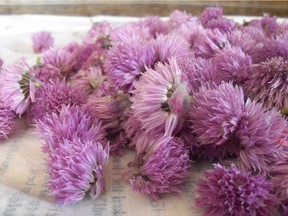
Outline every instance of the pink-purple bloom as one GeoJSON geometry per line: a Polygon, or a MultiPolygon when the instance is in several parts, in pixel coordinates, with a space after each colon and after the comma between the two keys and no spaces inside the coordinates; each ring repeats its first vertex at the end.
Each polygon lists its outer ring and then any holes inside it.
{"type": "Polygon", "coordinates": [[[288,109],[288,61],[280,57],[278,58],[273,58],[259,64],[253,65],[249,69],[251,75],[245,84],[245,89],[248,96],[256,101],[263,103],[266,108],[271,109],[274,107],[278,110],[283,110],[284,111],[288,109]]]}
{"type": "Polygon", "coordinates": [[[188,170],[190,166],[190,162],[188,152],[184,146],[180,139],[169,137],[164,137],[160,138],[156,136],[150,136],[139,140],[138,142],[142,143],[145,147],[145,148],[142,147],[143,150],[138,151],[135,161],[129,166],[133,166],[137,169],[130,181],[134,191],[148,195],[154,199],[158,199],[161,194],[170,193],[178,193],[181,191],[181,187],[187,178],[188,176],[188,170]]]}
{"type": "Polygon", "coordinates": [[[108,163],[109,149],[109,144],[105,148],[98,142],[89,140],[87,141],[82,141],[79,139],[69,140],[63,139],[59,144],[58,148],[49,153],[48,160],[48,172],[49,176],[48,185],[51,195],[54,196],[57,202],[64,205],[73,203],[82,200],[88,192],[94,200],[103,194],[105,187],[103,167],[108,163]]]}
{"type": "Polygon", "coordinates": [[[29,68],[28,64],[22,59],[13,65],[4,67],[3,67],[0,74],[0,78],[1,88],[0,86],[2,100],[10,107],[10,109],[14,111],[21,116],[27,109],[32,101],[34,100],[35,96],[35,88],[34,83],[32,80],[32,76],[30,70],[30,66],[29,68]]]}
{"type": "Polygon", "coordinates": [[[63,105],[81,105],[86,103],[87,98],[87,94],[79,89],[66,83],[63,81],[51,81],[43,84],[37,91],[35,95],[35,101],[32,105],[31,109],[31,113],[35,121],[43,118],[47,113],[54,113],[52,112],[59,113],[63,105]]]}
{"type": "Polygon", "coordinates": [[[204,209],[204,216],[222,216],[226,215],[241,216],[249,216],[253,215],[262,216],[267,216],[277,209],[279,202],[277,198],[273,193],[273,187],[271,183],[266,180],[264,175],[259,174],[254,176],[249,173],[240,171],[234,164],[228,169],[219,165],[215,165],[215,170],[204,171],[204,175],[206,178],[198,182],[196,192],[199,195],[196,199],[196,205],[199,207],[204,209]]]}
{"type": "Polygon", "coordinates": [[[14,128],[15,122],[15,115],[10,108],[6,105],[0,99],[0,141],[6,139],[8,139],[9,134],[10,135],[14,128]]]}
{"type": "Polygon", "coordinates": [[[100,142],[103,146],[106,145],[104,129],[100,120],[93,118],[88,110],[82,106],[63,106],[59,114],[56,113],[46,114],[42,120],[38,120],[36,123],[37,130],[46,143],[42,149],[46,152],[51,152],[60,147],[62,141],[67,140],[71,141],[78,140],[81,142],[91,141],[96,142],[100,142]]]}
{"type": "Polygon", "coordinates": [[[32,36],[33,45],[33,49],[35,53],[42,53],[47,50],[51,47],[53,46],[54,42],[54,38],[52,36],[51,32],[46,31],[42,31],[40,32],[34,33],[32,36]]]}
{"type": "Polygon", "coordinates": [[[211,144],[216,145],[220,145],[224,143],[230,139],[233,135],[236,130],[241,119],[243,115],[244,109],[244,96],[242,88],[236,86],[234,87],[232,83],[223,83],[218,86],[204,87],[198,92],[194,94],[192,102],[192,106],[190,111],[190,115],[192,126],[193,131],[197,136],[197,138],[201,145],[211,144]]]}
{"type": "Polygon", "coordinates": [[[42,63],[38,63],[40,64],[36,64],[31,70],[36,79],[43,82],[48,82],[51,80],[62,80],[65,78],[61,73],[60,69],[50,64],[42,63]]]}
{"type": "Polygon", "coordinates": [[[144,73],[139,81],[134,83],[135,90],[133,92],[134,96],[130,99],[133,103],[131,107],[133,110],[135,117],[141,122],[142,126],[147,132],[152,131],[159,133],[163,133],[170,135],[174,132],[177,127],[181,128],[181,120],[185,115],[189,108],[190,98],[186,83],[181,81],[181,71],[177,63],[175,58],[171,58],[167,64],[160,63],[156,66],[155,70],[148,68],[146,73],[144,73]]]}

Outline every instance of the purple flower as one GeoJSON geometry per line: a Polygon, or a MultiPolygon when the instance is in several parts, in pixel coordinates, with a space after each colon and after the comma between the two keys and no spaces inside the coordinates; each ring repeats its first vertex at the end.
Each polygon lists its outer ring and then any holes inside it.
{"type": "Polygon", "coordinates": [[[207,178],[198,182],[196,191],[199,195],[196,199],[196,205],[199,207],[204,209],[204,216],[215,216],[232,215],[239,216],[241,215],[246,216],[254,215],[265,216],[270,215],[272,211],[276,210],[279,203],[277,198],[272,193],[273,186],[265,178],[265,176],[261,175],[252,176],[250,173],[242,172],[234,165],[232,164],[231,168],[227,169],[219,165],[215,165],[215,170],[205,171],[204,176],[207,178]]]}
{"type": "Polygon", "coordinates": [[[230,44],[227,38],[226,34],[221,33],[218,29],[212,29],[214,30],[207,29],[206,30],[205,34],[201,37],[197,37],[196,41],[195,42],[193,50],[194,50],[196,57],[200,57],[208,59],[214,56],[217,52],[226,48],[230,46],[230,44]]]}
{"type": "Polygon", "coordinates": [[[288,33],[287,35],[277,36],[279,37],[269,39],[269,41],[267,38],[266,44],[265,42],[264,46],[261,51],[262,51],[262,61],[267,61],[268,59],[281,57],[285,59],[287,59],[288,57],[288,48],[286,45],[288,42],[288,33]]]}
{"type": "Polygon", "coordinates": [[[259,64],[254,65],[250,67],[250,73],[251,75],[249,79],[245,84],[245,89],[248,96],[258,102],[262,102],[266,108],[271,109],[274,107],[278,110],[284,110],[288,108],[288,61],[280,57],[278,58],[273,58],[259,64]]]}
{"type": "Polygon", "coordinates": [[[107,53],[107,58],[105,64],[108,75],[112,85],[117,89],[120,89],[126,92],[132,88],[132,83],[140,77],[141,73],[146,72],[145,66],[149,67],[154,65],[156,62],[156,57],[155,50],[152,46],[151,43],[142,41],[131,40],[127,43],[124,42],[115,44],[107,53]]]}
{"type": "Polygon", "coordinates": [[[223,9],[219,7],[209,7],[205,9],[200,16],[199,19],[204,27],[206,24],[207,23],[214,19],[218,19],[222,18],[223,13],[223,9]]]}
{"type": "Polygon", "coordinates": [[[230,19],[224,18],[221,18],[217,19],[213,19],[208,22],[203,26],[206,28],[213,29],[217,29],[221,32],[223,33],[227,33],[234,30],[237,26],[236,27],[236,22],[230,19]]]}
{"type": "Polygon", "coordinates": [[[230,83],[223,83],[218,86],[207,87],[203,87],[198,93],[195,93],[192,102],[192,107],[190,111],[190,114],[193,132],[197,135],[197,138],[201,145],[212,144],[216,145],[220,145],[224,143],[230,139],[233,135],[236,130],[241,119],[244,113],[244,96],[242,88],[235,86],[235,87],[230,83]]]}
{"type": "Polygon", "coordinates": [[[193,93],[198,92],[200,87],[203,86],[208,85],[212,83],[219,84],[222,82],[222,75],[216,72],[216,65],[210,60],[212,59],[197,58],[193,56],[191,57],[186,59],[182,62],[180,66],[188,80],[189,88],[193,93]]]}
{"type": "Polygon", "coordinates": [[[44,52],[41,60],[42,62],[40,63],[44,63],[52,65],[60,70],[62,75],[67,75],[72,70],[76,63],[76,57],[74,53],[69,52],[65,49],[61,49],[51,48],[44,52]]]}
{"type": "Polygon", "coordinates": [[[42,53],[47,50],[51,47],[53,46],[54,40],[51,33],[52,32],[42,31],[41,32],[35,33],[32,36],[33,45],[33,49],[35,53],[42,53]]]}
{"type": "Polygon", "coordinates": [[[34,100],[35,94],[35,89],[31,74],[30,69],[26,62],[22,59],[15,64],[11,66],[3,67],[0,74],[1,92],[2,100],[14,111],[21,116],[27,109],[31,102],[31,100],[34,100]]]}
{"type": "Polygon", "coordinates": [[[59,113],[63,105],[81,105],[85,103],[87,99],[87,94],[79,89],[68,84],[63,81],[50,81],[52,82],[44,83],[37,91],[35,97],[36,99],[31,108],[31,113],[34,119],[35,120],[39,120],[43,118],[47,113],[53,113],[51,112],[59,113]]]}
{"type": "Polygon", "coordinates": [[[245,54],[240,48],[236,47],[232,47],[220,51],[216,53],[212,60],[216,67],[216,72],[220,78],[224,81],[232,81],[237,84],[243,84],[246,80],[250,79],[251,74],[249,72],[249,66],[252,65],[252,61],[251,57],[245,54]]]}
{"type": "Polygon", "coordinates": [[[188,14],[185,12],[177,10],[174,10],[169,16],[169,20],[167,21],[168,27],[168,29],[173,30],[177,29],[180,26],[185,23],[189,21],[193,20],[193,18],[191,14],[188,14]]]}
{"type": "Polygon", "coordinates": [[[55,66],[48,64],[39,63],[32,68],[31,72],[35,75],[36,79],[43,82],[47,82],[51,80],[63,80],[64,78],[64,77],[61,73],[60,69],[55,67],[55,66]]]}
{"type": "Polygon", "coordinates": [[[175,59],[176,58],[171,58],[167,64],[160,63],[156,66],[155,70],[147,68],[147,72],[143,74],[140,80],[134,83],[135,90],[132,92],[134,95],[131,100],[133,103],[131,107],[133,110],[135,116],[141,123],[143,128],[148,132],[153,131],[157,133],[165,133],[167,135],[171,135],[175,130],[177,126],[181,129],[180,119],[184,117],[189,108],[190,98],[186,84],[181,81],[181,71],[175,59]]]}
{"type": "Polygon", "coordinates": [[[284,154],[283,147],[279,145],[279,141],[283,135],[284,129],[287,128],[287,123],[275,109],[268,111],[261,106],[263,105],[259,103],[251,102],[249,98],[245,104],[245,111],[243,116],[236,131],[235,132],[235,136],[238,141],[234,143],[235,149],[234,150],[238,157],[238,161],[239,167],[242,171],[248,171],[259,172],[267,174],[271,171],[271,166],[283,158],[284,154]]]}
{"type": "Polygon", "coordinates": [[[2,67],[4,63],[4,62],[2,58],[0,58],[0,71],[2,67]]]}
{"type": "Polygon", "coordinates": [[[82,200],[89,191],[91,196],[94,199],[98,198],[104,191],[105,187],[104,182],[104,166],[108,163],[109,149],[109,144],[104,148],[99,142],[93,141],[80,141],[79,139],[69,140],[63,139],[58,148],[54,149],[48,156],[48,171],[49,177],[48,184],[51,194],[55,197],[56,201],[64,205],[76,202],[82,200]]]}
{"type": "Polygon", "coordinates": [[[263,30],[268,37],[270,37],[276,34],[277,32],[278,25],[277,23],[277,19],[276,21],[277,17],[275,16],[272,17],[268,14],[264,14],[262,19],[261,21],[261,25],[263,30]]]}
{"type": "Polygon", "coordinates": [[[162,137],[162,138],[150,136],[143,139],[147,148],[143,148],[144,151],[140,154],[139,150],[133,165],[137,171],[130,180],[130,184],[132,185],[134,191],[141,193],[147,194],[154,199],[158,199],[160,194],[171,193],[176,193],[180,192],[181,187],[189,175],[188,171],[190,164],[188,153],[183,144],[179,139],[168,137],[162,137]]]}
{"type": "Polygon", "coordinates": [[[109,47],[111,44],[111,42],[109,36],[113,28],[112,27],[107,21],[103,21],[105,22],[95,23],[94,23],[88,32],[87,39],[86,37],[86,42],[91,43],[100,43],[100,46],[103,48],[109,47]]]}
{"type": "Polygon", "coordinates": [[[83,71],[83,70],[80,71],[73,77],[70,80],[73,84],[75,86],[81,91],[85,92],[89,95],[100,97],[111,94],[112,90],[109,82],[107,76],[104,75],[103,72],[100,67],[92,67],[87,70],[83,71]]]}
{"type": "Polygon", "coordinates": [[[260,62],[262,58],[261,53],[262,49],[264,45],[262,42],[258,42],[249,34],[243,31],[237,30],[235,30],[227,34],[227,37],[232,46],[239,47],[243,50],[243,52],[252,57],[254,63],[260,62]]]}
{"type": "Polygon", "coordinates": [[[141,25],[149,29],[150,34],[155,38],[159,35],[162,34],[166,34],[168,30],[166,25],[164,21],[162,21],[160,17],[156,16],[149,16],[151,17],[147,17],[140,21],[141,25]]]}
{"type": "Polygon", "coordinates": [[[37,130],[41,137],[45,140],[46,144],[42,149],[46,152],[51,152],[59,148],[63,140],[73,141],[77,139],[81,142],[91,141],[96,142],[101,142],[104,147],[105,142],[104,135],[104,130],[101,123],[98,119],[92,118],[90,113],[84,107],[76,106],[63,106],[59,114],[53,113],[45,115],[45,116],[42,120],[38,120],[36,123],[37,130]]]}
{"type": "Polygon", "coordinates": [[[8,139],[8,135],[12,132],[14,128],[15,122],[14,117],[15,119],[15,115],[8,106],[4,104],[5,103],[0,101],[0,141],[6,139],[8,139]]]}

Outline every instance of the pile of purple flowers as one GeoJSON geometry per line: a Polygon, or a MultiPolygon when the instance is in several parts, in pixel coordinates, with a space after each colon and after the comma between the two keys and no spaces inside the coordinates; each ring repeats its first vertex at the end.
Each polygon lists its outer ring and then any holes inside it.
{"type": "Polygon", "coordinates": [[[195,201],[196,205],[204,209],[204,215],[269,215],[278,212],[288,214],[288,23],[279,23],[275,17],[266,14],[260,19],[255,19],[242,25],[222,16],[222,8],[207,8],[198,17],[175,10],[165,22],[158,17],[148,17],[135,22],[114,26],[106,22],[95,23],[81,43],[70,43],[61,48],[52,47],[54,40],[50,32],[41,32],[33,35],[33,50],[40,55],[35,65],[28,65],[23,58],[11,66],[3,65],[0,74],[1,89],[0,106],[0,139],[6,139],[13,130],[15,118],[25,115],[46,143],[41,148],[48,156],[47,164],[49,177],[48,184],[51,193],[60,204],[67,204],[82,200],[88,192],[94,198],[100,197],[105,189],[103,169],[108,161],[109,154],[121,156],[128,149],[134,149],[136,153],[135,160],[128,164],[131,185],[134,191],[146,194],[156,200],[164,194],[181,192],[181,187],[189,175],[189,169],[195,160],[209,160],[217,163],[214,170],[205,171],[203,179],[198,182],[196,191],[198,195],[195,201]]]}

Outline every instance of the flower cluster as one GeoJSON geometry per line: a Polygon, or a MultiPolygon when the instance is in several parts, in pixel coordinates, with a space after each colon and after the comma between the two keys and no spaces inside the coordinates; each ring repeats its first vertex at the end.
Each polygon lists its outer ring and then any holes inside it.
{"type": "Polygon", "coordinates": [[[274,211],[287,212],[288,206],[287,180],[288,142],[288,50],[287,23],[279,23],[276,18],[266,14],[260,19],[255,19],[242,25],[223,16],[222,8],[206,8],[198,18],[182,11],[174,11],[167,20],[156,17],[149,17],[133,22],[115,26],[107,22],[93,24],[86,37],[80,43],[72,42],[62,47],[53,47],[54,40],[50,32],[42,32],[32,35],[34,52],[40,53],[35,65],[28,65],[23,58],[11,66],[5,66],[0,59],[0,140],[7,139],[13,128],[15,117],[26,116],[46,143],[41,148],[47,155],[48,185],[51,193],[58,202],[64,205],[82,200],[88,192],[94,198],[98,198],[105,190],[104,169],[110,154],[122,156],[127,148],[136,150],[134,161],[129,162],[127,174],[133,191],[148,195],[154,199],[158,199],[164,194],[181,192],[182,186],[188,178],[192,160],[205,159],[219,163],[233,161],[233,165],[229,169],[217,164],[215,170],[204,172],[206,178],[198,183],[196,203],[199,207],[204,208],[204,215],[270,215],[274,211]]]}

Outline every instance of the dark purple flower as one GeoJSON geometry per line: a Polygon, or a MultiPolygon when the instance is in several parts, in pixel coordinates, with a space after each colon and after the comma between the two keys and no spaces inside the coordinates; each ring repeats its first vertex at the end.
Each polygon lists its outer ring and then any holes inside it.
{"type": "Polygon", "coordinates": [[[136,172],[130,180],[130,184],[132,185],[134,191],[141,193],[147,194],[154,199],[158,199],[160,194],[171,193],[177,193],[181,191],[181,187],[189,175],[188,171],[190,164],[188,153],[180,139],[168,137],[161,137],[149,136],[143,139],[145,148],[142,147],[143,150],[138,152],[136,159],[132,164],[136,167],[136,172]]]}
{"type": "Polygon", "coordinates": [[[253,65],[250,68],[250,72],[251,76],[250,77],[245,84],[245,89],[248,96],[258,102],[262,102],[266,108],[271,109],[274,107],[278,110],[282,110],[285,111],[288,107],[288,61],[280,57],[278,58],[273,58],[259,64],[253,65]]]}
{"type": "Polygon", "coordinates": [[[273,211],[277,209],[279,202],[276,196],[272,194],[273,185],[267,181],[263,175],[252,176],[250,173],[242,172],[234,165],[232,164],[231,168],[227,169],[219,165],[215,165],[215,170],[205,171],[204,173],[205,179],[198,182],[196,191],[199,195],[196,199],[196,205],[199,207],[204,209],[204,216],[223,216],[225,215],[241,216],[265,216],[270,215],[273,211]]]}
{"type": "Polygon", "coordinates": [[[51,32],[45,31],[40,31],[42,32],[34,33],[32,36],[33,45],[33,49],[35,53],[42,53],[47,50],[51,47],[53,46],[54,42],[54,38],[52,36],[51,32]]]}
{"type": "Polygon", "coordinates": [[[191,107],[190,114],[193,132],[197,135],[197,138],[201,145],[211,144],[216,145],[220,145],[224,143],[230,139],[233,135],[236,130],[241,119],[244,113],[244,96],[242,88],[235,86],[235,87],[230,83],[223,83],[218,86],[207,87],[203,87],[199,92],[194,94],[191,107]]]}
{"type": "Polygon", "coordinates": [[[35,97],[36,99],[31,108],[31,113],[35,121],[43,118],[47,113],[59,113],[63,105],[81,105],[85,103],[87,99],[87,94],[84,92],[68,84],[63,81],[52,81],[43,84],[37,91],[35,97]]]}
{"type": "Polygon", "coordinates": [[[46,144],[43,149],[46,152],[50,152],[60,147],[62,141],[64,140],[73,141],[77,139],[82,142],[91,141],[99,142],[105,145],[104,130],[101,123],[98,119],[92,118],[89,111],[83,107],[77,106],[63,106],[59,114],[54,113],[45,115],[43,119],[36,122],[36,125],[38,132],[44,140],[45,140],[46,144]]]}
{"type": "Polygon", "coordinates": [[[59,147],[50,152],[48,159],[48,172],[49,176],[48,185],[50,190],[50,194],[54,196],[57,202],[64,205],[76,202],[82,200],[89,191],[91,196],[94,199],[98,198],[104,191],[105,187],[104,180],[104,166],[108,163],[109,149],[109,144],[104,149],[100,142],[92,141],[80,141],[79,139],[71,140],[64,139],[59,143],[59,147]]]}

